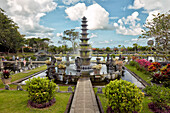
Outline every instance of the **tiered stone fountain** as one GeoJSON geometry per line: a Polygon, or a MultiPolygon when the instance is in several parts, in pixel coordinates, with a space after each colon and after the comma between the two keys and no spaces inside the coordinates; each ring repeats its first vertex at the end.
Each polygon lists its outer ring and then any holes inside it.
{"type": "Polygon", "coordinates": [[[87,26],[87,19],[88,18],[84,17],[82,19],[82,25],[81,23],[82,29],[81,28],[82,32],[82,34],[81,32],[82,38],[80,38],[81,42],[79,45],[80,45],[80,55],[81,65],[80,67],[81,71],[81,75],[84,76],[88,76],[90,75],[90,71],[92,71],[92,66],[90,64],[90,58],[91,60],[90,54],[91,50],[90,47],[90,43],[89,45],[88,40],[91,38],[87,38],[88,33],[87,32],[88,29],[87,28],[88,24],[87,26]]]}

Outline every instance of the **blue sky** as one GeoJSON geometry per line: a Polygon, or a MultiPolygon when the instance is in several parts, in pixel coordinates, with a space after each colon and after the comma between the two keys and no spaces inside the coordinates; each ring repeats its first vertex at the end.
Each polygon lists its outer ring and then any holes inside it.
{"type": "Polygon", "coordinates": [[[19,29],[21,33],[26,35],[26,38],[36,37],[40,37],[42,38],[47,37],[52,39],[54,45],[59,46],[58,42],[59,38],[63,31],[71,29],[75,29],[80,32],[81,18],[82,16],[86,16],[88,20],[88,29],[90,40],[92,47],[100,47],[98,48],[107,47],[116,47],[119,45],[129,46],[133,46],[133,43],[137,43],[140,45],[147,45],[147,39],[138,40],[138,38],[141,34],[141,29],[142,31],[144,25],[147,19],[149,22],[153,18],[152,14],[160,13],[164,13],[169,10],[170,2],[169,0],[23,0],[1,0],[0,7],[6,11],[7,15],[13,19],[17,23],[20,28],[19,29]]]}

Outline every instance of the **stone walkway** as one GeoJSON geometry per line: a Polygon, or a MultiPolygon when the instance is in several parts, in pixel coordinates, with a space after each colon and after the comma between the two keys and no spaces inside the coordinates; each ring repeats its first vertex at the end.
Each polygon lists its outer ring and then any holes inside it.
{"type": "Polygon", "coordinates": [[[70,113],[100,113],[99,110],[96,99],[93,89],[90,79],[91,78],[80,78],[77,83],[76,89],[73,100],[70,111],[70,113]]]}

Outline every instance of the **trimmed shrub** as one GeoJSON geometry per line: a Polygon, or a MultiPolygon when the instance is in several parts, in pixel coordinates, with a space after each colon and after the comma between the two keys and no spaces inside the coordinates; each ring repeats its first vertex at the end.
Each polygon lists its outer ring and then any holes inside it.
{"type": "Polygon", "coordinates": [[[170,101],[170,89],[168,88],[162,87],[155,85],[151,86],[147,86],[144,90],[147,94],[152,96],[152,101],[154,104],[155,102],[157,106],[158,104],[158,108],[159,106],[160,108],[164,106],[165,105],[167,105],[170,101]]]}
{"type": "Polygon", "coordinates": [[[34,78],[26,82],[27,88],[27,90],[29,94],[29,99],[30,101],[35,103],[40,104],[46,103],[52,100],[54,97],[56,85],[55,83],[51,81],[46,78],[42,78],[38,77],[39,78],[34,78]]]}
{"type": "Polygon", "coordinates": [[[35,56],[31,56],[31,58],[34,62],[36,59],[36,57],[35,56]]]}
{"type": "Polygon", "coordinates": [[[131,61],[130,60],[129,65],[134,66],[136,66],[137,62],[133,61],[131,61]]]}
{"type": "Polygon", "coordinates": [[[115,81],[111,81],[106,87],[105,92],[106,99],[107,97],[109,107],[111,107],[112,111],[114,111],[116,113],[124,113],[129,112],[127,113],[137,112],[142,110],[142,102],[144,97],[144,93],[135,85],[130,82],[129,82],[125,80],[113,80],[115,81]]]}

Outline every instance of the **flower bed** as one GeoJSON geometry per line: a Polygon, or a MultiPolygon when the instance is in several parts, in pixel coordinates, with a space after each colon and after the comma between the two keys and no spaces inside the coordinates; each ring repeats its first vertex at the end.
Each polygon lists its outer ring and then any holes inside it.
{"type": "Polygon", "coordinates": [[[152,74],[153,80],[152,81],[157,83],[166,82],[164,81],[169,81],[170,79],[170,64],[165,65],[167,66],[161,67],[161,64],[157,62],[155,62],[151,64],[148,68],[148,69],[152,74]]]}
{"type": "Polygon", "coordinates": [[[56,101],[56,99],[54,98],[48,102],[40,104],[34,102],[30,100],[28,101],[28,105],[29,105],[34,108],[44,108],[52,106],[56,101]]]}

